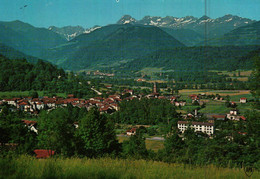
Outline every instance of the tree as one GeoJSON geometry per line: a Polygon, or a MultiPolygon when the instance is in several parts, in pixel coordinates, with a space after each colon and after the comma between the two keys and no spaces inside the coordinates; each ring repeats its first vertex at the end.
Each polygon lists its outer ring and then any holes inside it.
{"type": "Polygon", "coordinates": [[[38,96],[39,96],[37,91],[31,91],[29,92],[29,96],[31,96],[33,98],[38,98],[38,96]]]}
{"type": "Polygon", "coordinates": [[[22,115],[20,112],[11,112],[10,107],[9,105],[4,105],[1,113],[0,114],[0,142],[1,146],[5,146],[6,143],[13,143],[17,144],[16,151],[16,152],[21,153],[32,153],[33,150],[36,144],[36,134],[26,127],[24,123],[23,123],[21,119],[22,115]]]}
{"type": "Polygon", "coordinates": [[[39,118],[38,125],[38,147],[42,148],[43,149],[49,149],[57,151],[55,152],[66,156],[70,156],[74,155],[75,149],[75,143],[74,134],[76,129],[75,129],[71,115],[69,110],[65,108],[58,108],[48,113],[46,112],[41,113],[39,118]]]}
{"type": "Polygon", "coordinates": [[[254,58],[255,63],[255,67],[251,76],[251,81],[250,88],[253,95],[257,98],[259,98],[260,96],[260,82],[259,84],[260,78],[260,57],[258,56],[254,58]]]}
{"type": "Polygon", "coordinates": [[[125,156],[129,156],[139,158],[145,158],[148,154],[148,152],[146,148],[145,142],[145,138],[144,138],[142,133],[141,132],[137,132],[136,135],[132,135],[129,140],[124,141],[123,144],[123,155],[125,156]]]}
{"type": "Polygon", "coordinates": [[[184,147],[184,143],[181,137],[180,138],[177,130],[172,130],[174,131],[170,131],[172,132],[168,134],[168,138],[167,136],[166,139],[164,143],[165,149],[167,154],[174,154],[176,156],[179,154],[184,147]]]}
{"type": "Polygon", "coordinates": [[[96,108],[92,108],[86,116],[81,119],[79,123],[79,127],[76,134],[80,145],[83,147],[78,147],[78,153],[83,155],[87,155],[89,157],[94,157],[101,156],[105,154],[109,154],[118,152],[120,149],[116,136],[114,129],[114,125],[111,121],[107,119],[107,117],[99,113],[99,112],[96,108]]]}

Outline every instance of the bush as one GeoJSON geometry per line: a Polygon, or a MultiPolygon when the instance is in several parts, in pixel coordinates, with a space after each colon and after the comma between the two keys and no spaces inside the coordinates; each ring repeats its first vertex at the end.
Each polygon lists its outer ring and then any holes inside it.
{"type": "Polygon", "coordinates": [[[157,134],[157,130],[153,127],[149,127],[147,130],[147,132],[149,136],[153,136],[157,134]]]}

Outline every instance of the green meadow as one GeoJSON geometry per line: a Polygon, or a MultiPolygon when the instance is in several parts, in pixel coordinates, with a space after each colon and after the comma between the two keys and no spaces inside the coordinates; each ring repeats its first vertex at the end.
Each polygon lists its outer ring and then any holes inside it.
{"type": "MultiPolygon", "coordinates": [[[[32,92],[28,91],[11,91],[1,92],[0,90],[0,99],[4,99],[21,97],[26,97],[30,96],[30,93],[32,92]]],[[[61,97],[66,97],[66,94],[64,93],[54,93],[58,96],[61,97]]],[[[43,96],[45,95],[44,92],[45,91],[37,91],[37,92],[39,96],[43,96]]]]}
{"type": "MultiPolygon", "coordinates": [[[[170,164],[161,162],[141,160],[104,158],[96,159],[83,158],[81,159],[77,158],[37,159],[27,156],[19,156],[18,158],[12,159],[0,159],[0,179],[13,178],[78,178],[91,178],[98,179],[111,178],[115,179],[120,178],[147,178],[151,179],[166,178],[199,178],[197,179],[206,178],[247,178],[243,169],[235,168],[221,168],[211,165],[202,167],[179,164],[170,164]]],[[[255,170],[251,178],[260,178],[260,173],[255,170]]]]}

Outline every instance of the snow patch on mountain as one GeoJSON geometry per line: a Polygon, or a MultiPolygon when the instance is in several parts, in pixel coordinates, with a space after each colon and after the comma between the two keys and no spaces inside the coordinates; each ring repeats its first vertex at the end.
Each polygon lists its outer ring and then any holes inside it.
{"type": "Polygon", "coordinates": [[[83,33],[87,34],[92,32],[102,27],[98,26],[95,26],[95,27],[88,29],[86,29],[83,33]]]}

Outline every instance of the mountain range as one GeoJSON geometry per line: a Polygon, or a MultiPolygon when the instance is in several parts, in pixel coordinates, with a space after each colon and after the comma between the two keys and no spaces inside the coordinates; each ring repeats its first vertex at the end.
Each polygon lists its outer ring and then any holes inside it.
{"type": "MultiPolygon", "coordinates": [[[[190,33],[193,34],[197,34],[196,38],[195,43],[185,43],[190,46],[200,42],[199,40],[203,40],[205,38],[205,26],[207,29],[207,35],[206,37],[210,39],[213,38],[219,37],[239,27],[247,25],[257,21],[232,15],[229,14],[219,18],[213,19],[206,16],[202,16],[201,18],[197,18],[192,16],[188,16],[179,18],[170,16],[163,17],[155,16],[144,16],[141,20],[137,20],[129,15],[125,15],[119,19],[116,23],[117,24],[147,25],[159,27],[163,29],[170,29],[179,30],[178,33],[181,30],[189,30],[187,37],[190,33]]],[[[68,40],[70,40],[81,34],[90,32],[101,27],[97,26],[89,29],[85,29],[80,26],[68,26],[60,28],[52,26],[47,29],[55,32],[60,34],[68,40]]],[[[174,36],[179,40],[178,35],[174,36]]]]}
{"type": "Polygon", "coordinates": [[[120,24],[124,24],[129,23],[134,24],[153,25],[153,26],[170,28],[175,29],[189,29],[193,30],[201,35],[205,36],[205,27],[207,30],[207,38],[212,38],[221,36],[230,31],[242,26],[250,24],[256,21],[247,18],[243,18],[238,16],[234,16],[229,14],[222,17],[214,19],[212,19],[206,16],[202,16],[201,18],[197,18],[192,16],[188,16],[180,18],[169,16],[164,17],[154,16],[146,16],[142,19],[141,20],[137,20],[128,15],[123,16],[117,23],[120,24]]]}
{"type": "MultiPolygon", "coordinates": [[[[145,16],[142,20],[137,20],[127,14],[121,18],[117,23],[101,27],[97,26],[89,29],[85,29],[79,26],[68,26],[60,28],[53,26],[46,28],[38,28],[26,23],[20,21],[4,22],[0,22],[0,48],[1,46],[0,54],[8,56],[10,58],[23,58],[36,59],[40,58],[49,61],[66,69],[73,70],[78,70],[100,66],[120,66],[131,63],[131,67],[140,65],[136,61],[141,61],[147,58],[156,59],[158,63],[164,59],[162,53],[170,53],[173,58],[166,57],[170,65],[174,59],[183,60],[182,56],[187,59],[198,60],[199,63],[203,63],[201,55],[202,51],[200,47],[194,47],[207,45],[214,46],[218,46],[221,48],[212,48],[212,53],[207,53],[207,57],[218,56],[214,62],[221,64],[228,61],[224,56],[216,54],[218,51],[233,59],[231,56],[227,55],[228,51],[222,49],[234,49],[231,54],[238,58],[252,50],[259,49],[255,46],[260,45],[260,22],[236,16],[228,15],[216,19],[212,19],[206,16],[199,18],[189,16],[182,18],[177,18],[169,16],[163,18],[157,17],[145,16]],[[242,54],[242,48],[246,49],[242,54]],[[222,46],[233,46],[231,48],[222,46]],[[195,48],[186,48],[192,46],[195,48]]],[[[146,68],[149,63],[155,65],[150,62],[144,65],[146,68]]],[[[167,66],[167,62],[162,64],[167,66]]]]}

